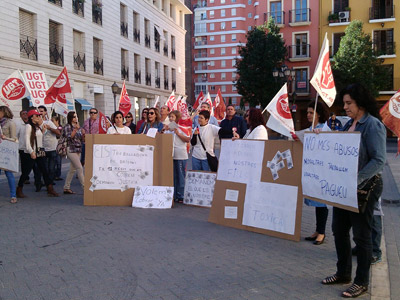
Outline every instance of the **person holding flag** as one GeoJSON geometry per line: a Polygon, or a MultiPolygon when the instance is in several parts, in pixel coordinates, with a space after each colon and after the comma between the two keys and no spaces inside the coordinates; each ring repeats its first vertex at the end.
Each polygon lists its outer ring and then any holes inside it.
{"type": "Polygon", "coordinates": [[[111,123],[112,121],[112,126],[109,127],[107,131],[107,134],[130,134],[132,133],[130,128],[126,126],[124,126],[123,121],[124,119],[123,114],[121,111],[117,111],[113,113],[111,123]]]}

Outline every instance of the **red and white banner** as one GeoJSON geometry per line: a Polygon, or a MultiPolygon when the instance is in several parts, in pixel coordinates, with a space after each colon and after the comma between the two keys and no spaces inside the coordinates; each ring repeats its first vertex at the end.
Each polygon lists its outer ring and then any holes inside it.
{"type": "MultiPolygon", "coordinates": [[[[57,78],[46,92],[46,96],[44,100],[45,105],[51,104],[55,102],[59,94],[64,94],[64,98],[60,99],[60,102],[63,103],[65,98],[65,94],[67,93],[71,93],[71,88],[70,84],[66,67],[65,66],[57,78]]],[[[66,99],[65,102],[66,104],[66,99]]]]}
{"type": "Polygon", "coordinates": [[[285,83],[280,90],[271,101],[266,108],[269,113],[285,128],[291,133],[294,133],[294,125],[289,105],[287,88],[287,84],[285,83]]]}
{"type": "Polygon", "coordinates": [[[108,121],[106,116],[100,111],[99,112],[99,134],[106,134],[107,132],[107,123],[108,121]]]}
{"type": "Polygon", "coordinates": [[[24,76],[26,85],[31,95],[31,101],[33,106],[37,107],[41,105],[45,105],[44,99],[46,98],[46,91],[48,90],[48,86],[46,78],[45,73],[41,71],[24,71],[24,76]]]}
{"type": "Polygon", "coordinates": [[[204,95],[202,91],[201,90],[198,96],[194,105],[193,104],[193,109],[196,110],[201,104],[202,103],[203,103],[205,99],[204,95]]]}
{"type": "MultiPolygon", "coordinates": [[[[66,94],[59,94],[53,104],[53,110],[57,113],[64,116],[65,117],[67,117],[68,112],[69,112],[67,103],[66,94]]],[[[75,101],[73,98],[72,101],[75,101]]]]}
{"type": "Polygon", "coordinates": [[[18,104],[22,104],[22,99],[29,96],[29,91],[25,84],[22,76],[19,70],[16,70],[7,78],[1,86],[0,91],[0,98],[2,105],[12,108],[18,104]]]}
{"type": "Polygon", "coordinates": [[[171,94],[167,100],[165,104],[166,105],[168,106],[170,110],[173,110],[173,107],[175,103],[177,100],[177,98],[176,98],[174,90],[173,90],[171,94]]]}
{"type": "MultiPolygon", "coordinates": [[[[181,118],[178,122],[179,127],[186,135],[190,137],[192,133],[192,121],[189,114],[188,107],[186,101],[186,97],[185,97],[179,102],[178,109],[181,113],[181,118]]],[[[187,149],[188,153],[190,149],[190,145],[188,142],[187,144],[187,149]]]]}
{"type": "MultiPolygon", "coordinates": [[[[381,108],[380,112],[381,118],[382,116],[382,121],[385,125],[388,128],[398,137],[400,137],[400,90],[398,90],[385,105],[381,108]]],[[[400,140],[398,140],[398,150],[397,155],[399,155],[400,151],[400,140]]]]}
{"type": "Polygon", "coordinates": [[[219,89],[216,97],[213,104],[214,112],[214,116],[218,121],[219,123],[225,118],[226,114],[226,106],[221,93],[220,89],[219,89]]]}
{"type": "Polygon", "coordinates": [[[325,37],[319,56],[314,74],[310,82],[328,106],[331,107],[335,99],[336,95],[336,91],[335,84],[330,63],[329,52],[329,41],[327,38],[327,34],[326,32],[325,37]]]}
{"type": "Polygon", "coordinates": [[[128,114],[131,108],[131,102],[128,94],[126,88],[125,84],[125,80],[124,79],[123,85],[121,91],[119,102],[119,111],[121,111],[122,112],[124,117],[128,114]]]}

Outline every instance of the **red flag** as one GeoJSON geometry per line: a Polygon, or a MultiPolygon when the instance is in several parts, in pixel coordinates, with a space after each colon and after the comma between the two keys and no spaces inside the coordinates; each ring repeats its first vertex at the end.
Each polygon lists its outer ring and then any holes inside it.
{"type": "MultiPolygon", "coordinates": [[[[184,97],[180,103],[180,107],[179,105],[178,109],[181,113],[181,118],[178,122],[179,129],[183,131],[186,135],[190,137],[192,133],[192,121],[189,114],[188,109],[188,107],[186,101],[186,97],[184,97]]],[[[190,145],[188,142],[187,144],[187,148],[188,154],[190,149],[190,145]]]]}
{"type": "Polygon", "coordinates": [[[61,94],[71,93],[71,88],[70,84],[66,67],[64,67],[62,71],[52,85],[46,92],[46,96],[44,100],[45,105],[46,104],[51,104],[55,102],[58,95],[61,94]]]}
{"type": "MultiPolygon", "coordinates": [[[[385,125],[388,128],[396,135],[400,138],[400,90],[398,90],[391,98],[382,108],[380,111],[380,114],[382,118],[382,121],[385,125]]],[[[398,140],[398,150],[397,155],[399,155],[400,151],[400,140],[398,140]]]]}
{"type": "Polygon", "coordinates": [[[197,109],[201,104],[204,100],[204,96],[202,91],[201,91],[196,100],[195,104],[193,105],[193,109],[197,109]]]}
{"type": "Polygon", "coordinates": [[[176,101],[180,99],[176,98],[174,90],[173,90],[171,94],[167,100],[165,104],[166,105],[168,106],[170,110],[173,110],[175,104],[176,105],[177,105],[176,101]]]}
{"type": "Polygon", "coordinates": [[[124,117],[128,114],[131,108],[131,104],[129,96],[127,92],[125,84],[125,80],[124,79],[123,85],[121,91],[119,102],[119,109],[123,114],[124,117]]]}
{"type": "Polygon", "coordinates": [[[220,89],[219,89],[213,105],[214,109],[214,117],[218,120],[219,124],[225,117],[226,113],[226,108],[225,103],[222,96],[220,89]]]}
{"type": "Polygon", "coordinates": [[[99,134],[106,134],[107,132],[107,123],[108,121],[105,115],[100,111],[99,112],[99,134]]]}

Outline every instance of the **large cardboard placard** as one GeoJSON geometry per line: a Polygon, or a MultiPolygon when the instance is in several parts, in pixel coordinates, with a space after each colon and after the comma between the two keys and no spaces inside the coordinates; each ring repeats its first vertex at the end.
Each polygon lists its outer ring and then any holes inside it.
{"type": "Polygon", "coordinates": [[[188,171],[186,173],[184,195],[184,204],[198,206],[207,207],[211,207],[214,192],[214,188],[216,177],[216,173],[211,172],[197,171],[188,171]]]}
{"type": "Polygon", "coordinates": [[[302,146],[301,142],[285,141],[223,140],[221,146],[220,163],[215,184],[213,201],[208,221],[219,224],[296,241],[300,241],[300,232],[302,205],[301,174],[302,146]]]}
{"type": "Polygon", "coordinates": [[[97,134],[93,135],[86,135],[85,176],[84,201],[84,205],[119,206],[131,206],[134,192],[134,188],[129,188],[123,191],[119,190],[97,190],[91,191],[89,190],[92,184],[91,180],[93,177],[93,153],[94,145],[109,145],[113,147],[117,145],[140,145],[145,146],[149,145],[154,147],[153,156],[153,185],[158,186],[173,186],[173,163],[172,156],[173,142],[172,135],[157,134],[155,138],[151,138],[144,135],[135,134],[131,135],[116,135],[97,134]]]}
{"type": "Polygon", "coordinates": [[[357,195],[357,179],[360,137],[360,132],[343,132],[339,133],[335,132],[319,133],[306,132],[304,139],[303,150],[302,184],[303,194],[308,198],[321,202],[352,211],[358,212],[357,195]]]}
{"type": "Polygon", "coordinates": [[[1,140],[0,138],[0,169],[8,170],[9,171],[18,172],[19,170],[19,153],[18,148],[19,144],[18,143],[6,140],[1,140]]]}

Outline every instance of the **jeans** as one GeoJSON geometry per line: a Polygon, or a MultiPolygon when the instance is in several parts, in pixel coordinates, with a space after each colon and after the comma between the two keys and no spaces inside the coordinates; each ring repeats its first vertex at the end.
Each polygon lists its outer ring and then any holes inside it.
{"type": "Polygon", "coordinates": [[[334,207],[333,212],[332,230],[334,235],[338,261],[337,262],[337,275],[341,277],[351,278],[352,270],[352,259],[350,237],[350,229],[353,228],[353,239],[357,248],[357,265],[356,276],[354,280],[355,284],[364,286],[368,286],[369,282],[369,274],[372,255],[372,251],[371,228],[375,203],[377,202],[382,192],[383,187],[382,178],[377,179],[377,183],[370,195],[366,209],[364,213],[357,213],[334,207]]]}
{"type": "Polygon", "coordinates": [[[37,167],[43,176],[44,181],[46,186],[51,185],[52,183],[47,173],[46,166],[46,158],[44,157],[37,157],[36,159],[32,159],[30,155],[31,154],[24,153],[24,158],[20,160],[24,162],[25,163],[21,164],[21,170],[22,174],[21,175],[18,183],[18,187],[23,187],[25,181],[29,178],[29,174],[32,170],[35,163],[37,167]]]}
{"type": "MultiPolygon", "coordinates": [[[[10,191],[10,196],[11,198],[15,198],[16,196],[16,185],[15,178],[13,172],[5,170],[4,171],[7,178],[10,191]]],[[[1,173],[1,168],[0,171],[1,173]]]]}
{"type": "MultiPolygon", "coordinates": [[[[34,175],[34,182],[35,186],[37,186],[41,185],[42,181],[41,182],[42,174],[42,173],[35,160],[32,168],[34,175]]],[[[30,158],[30,155],[29,156],[30,158]]]]}
{"type": "Polygon", "coordinates": [[[60,178],[61,176],[62,163],[62,159],[60,155],[56,153],[55,160],[55,178],[60,178]]]}
{"type": "Polygon", "coordinates": [[[53,151],[46,151],[46,169],[51,182],[54,183],[55,174],[55,170],[56,158],[57,154],[55,150],[53,151]]]}
{"type": "Polygon", "coordinates": [[[327,207],[315,207],[316,221],[316,231],[320,234],[325,234],[325,230],[328,216],[328,212],[329,212],[327,207]]]}
{"type": "Polygon", "coordinates": [[[210,171],[210,170],[207,159],[203,160],[198,159],[194,157],[192,157],[192,170],[197,170],[210,171]]]}
{"type": "Polygon", "coordinates": [[[185,172],[187,161],[188,160],[175,160],[174,158],[173,162],[173,166],[174,186],[174,198],[175,200],[182,199],[184,198],[184,194],[185,176],[185,172]]]}
{"type": "Polygon", "coordinates": [[[379,258],[383,255],[382,254],[380,247],[382,234],[382,216],[380,215],[374,215],[372,221],[372,230],[371,234],[372,240],[372,247],[373,247],[372,251],[372,255],[379,258]]]}

